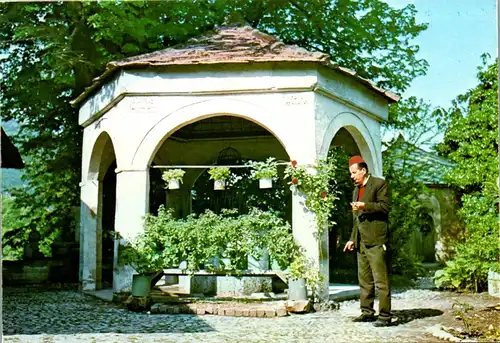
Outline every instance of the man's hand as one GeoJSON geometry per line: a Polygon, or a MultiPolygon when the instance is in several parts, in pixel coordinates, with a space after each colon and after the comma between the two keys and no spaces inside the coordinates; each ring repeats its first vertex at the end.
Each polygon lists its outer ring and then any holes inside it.
{"type": "Polygon", "coordinates": [[[354,249],[354,242],[352,241],[348,241],[345,246],[343,250],[344,252],[349,251],[353,251],[354,249]]]}
{"type": "Polygon", "coordinates": [[[359,210],[363,210],[367,207],[366,206],[364,202],[354,202],[350,203],[352,207],[353,210],[355,211],[359,210]]]}

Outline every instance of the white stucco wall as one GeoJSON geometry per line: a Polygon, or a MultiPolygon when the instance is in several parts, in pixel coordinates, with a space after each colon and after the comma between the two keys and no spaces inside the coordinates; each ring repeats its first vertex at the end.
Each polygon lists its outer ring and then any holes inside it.
{"type": "Polygon", "coordinates": [[[331,143],[338,131],[343,127],[350,133],[357,145],[363,158],[367,163],[371,173],[376,176],[382,176],[382,166],[380,122],[373,117],[365,115],[359,110],[354,107],[342,103],[336,102],[324,95],[320,94],[315,94],[316,140],[316,147],[319,158],[326,158],[331,143]]]}
{"type": "MultiPolygon", "coordinates": [[[[174,96],[185,95],[236,94],[242,92],[263,93],[299,90],[311,90],[315,85],[317,78],[317,72],[313,65],[301,64],[285,68],[272,64],[258,64],[237,66],[225,65],[211,65],[185,67],[179,66],[166,69],[162,71],[126,70],[119,73],[96,93],[88,98],[81,106],[79,114],[79,123],[84,126],[93,121],[95,116],[99,116],[115,103],[125,96],[140,94],[152,94],[174,96]]],[[[135,105],[136,108],[143,107],[152,108],[147,102],[138,101],[135,105]]]]}

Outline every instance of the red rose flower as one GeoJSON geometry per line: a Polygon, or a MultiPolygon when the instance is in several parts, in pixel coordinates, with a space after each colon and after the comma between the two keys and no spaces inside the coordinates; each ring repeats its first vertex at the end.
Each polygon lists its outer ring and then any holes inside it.
{"type": "Polygon", "coordinates": [[[328,193],[324,192],[321,194],[321,196],[323,199],[326,198],[327,194],[328,193]]]}
{"type": "Polygon", "coordinates": [[[295,160],[291,161],[292,166],[295,167],[296,167],[297,163],[297,162],[298,161],[295,160]]]}
{"type": "Polygon", "coordinates": [[[293,184],[297,184],[298,182],[298,178],[293,178],[291,182],[293,184]]]}

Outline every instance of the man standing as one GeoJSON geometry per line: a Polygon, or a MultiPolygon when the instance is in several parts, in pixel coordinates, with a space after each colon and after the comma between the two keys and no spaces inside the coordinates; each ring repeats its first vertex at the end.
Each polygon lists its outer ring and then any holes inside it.
{"type": "Polygon", "coordinates": [[[350,240],[345,245],[343,252],[357,250],[358,276],[360,288],[360,305],[362,314],[354,319],[355,322],[374,322],[373,326],[389,326],[391,322],[391,292],[389,276],[389,251],[388,216],[390,209],[390,203],[387,184],[384,180],[370,175],[365,161],[359,156],[352,156],[349,161],[349,169],[351,178],[356,185],[351,204],[353,212],[353,229],[350,240]],[[379,315],[377,320],[374,311],[375,285],[379,295],[379,315]]]}

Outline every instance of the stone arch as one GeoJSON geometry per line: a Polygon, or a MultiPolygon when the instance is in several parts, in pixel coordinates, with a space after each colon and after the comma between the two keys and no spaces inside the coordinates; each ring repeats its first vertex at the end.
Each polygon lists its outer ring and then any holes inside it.
{"type": "Polygon", "coordinates": [[[113,162],[113,160],[117,160],[116,155],[116,151],[114,147],[113,141],[111,137],[108,132],[102,131],[97,138],[94,143],[92,151],[90,158],[88,171],[87,176],[87,180],[92,181],[102,181],[106,172],[108,168],[113,162]]]}
{"type": "Polygon", "coordinates": [[[325,131],[320,150],[318,154],[320,158],[326,158],[331,143],[338,131],[342,128],[346,129],[353,138],[356,143],[363,158],[367,163],[370,170],[377,176],[381,176],[382,172],[382,168],[381,161],[377,158],[379,149],[375,149],[377,145],[369,129],[361,117],[351,112],[341,112],[336,115],[329,123],[325,131]]]}
{"type": "Polygon", "coordinates": [[[117,158],[112,138],[107,131],[102,131],[96,139],[92,150],[88,167],[87,182],[91,182],[96,189],[94,196],[94,205],[92,210],[95,215],[83,226],[89,228],[84,232],[85,238],[89,243],[86,253],[93,256],[95,268],[94,277],[95,289],[99,289],[112,287],[113,283],[113,269],[116,262],[114,256],[114,241],[116,202],[116,178],[117,158]]]}
{"type": "Polygon", "coordinates": [[[282,133],[286,128],[278,126],[275,121],[271,120],[273,115],[266,109],[246,101],[231,99],[213,99],[209,100],[205,100],[183,107],[165,115],[145,134],[134,154],[132,160],[132,169],[143,170],[148,168],[157,151],[168,137],[181,128],[197,121],[221,115],[228,115],[242,118],[251,121],[265,129],[273,135],[283,147],[290,157],[290,154],[287,148],[287,142],[283,139],[286,135],[282,133]]]}
{"type": "Polygon", "coordinates": [[[442,261],[444,258],[443,246],[442,241],[442,232],[441,209],[441,205],[437,197],[433,194],[423,194],[418,198],[422,203],[423,207],[428,211],[428,213],[432,219],[434,233],[435,235],[435,253],[436,261],[442,261]]]}
{"type": "MultiPolygon", "coordinates": [[[[367,163],[371,173],[377,176],[381,176],[381,165],[377,156],[379,156],[376,142],[372,133],[362,117],[352,112],[340,112],[331,118],[322,137],[320,150],[318,151],[319,158],[327,158],[329,150],[336,146],[343,146],[342,150],[349,155],[355,155],[360,154],[367,163]]],[[[352,194],[354,187],[349,175],[347,160],[342,171],[338,176],[340,195],[340,202],[337,209],[334,214],[337,225],[329,229],[327,234],[328,246],[328,267],[330,274],[330,282],[346,282],[345,278],[351,276],[346,276],[339,271],[351,270],[355,269],[355,259],[342,251],[344,245],[349,239],[352,229],[352,220],[351,209],[349,203],[352,198],[352,194]]],[[[355,282],[354,279],[347,282],[355,282]]]]}

